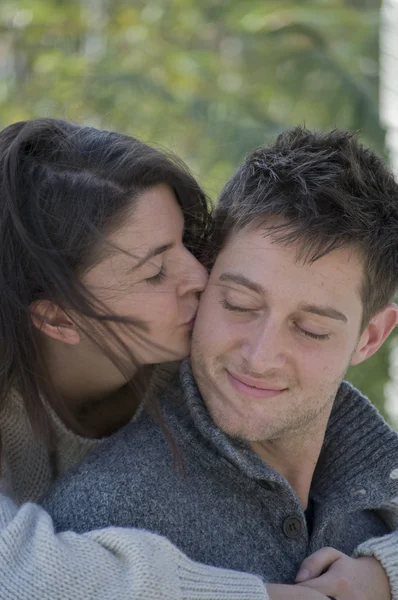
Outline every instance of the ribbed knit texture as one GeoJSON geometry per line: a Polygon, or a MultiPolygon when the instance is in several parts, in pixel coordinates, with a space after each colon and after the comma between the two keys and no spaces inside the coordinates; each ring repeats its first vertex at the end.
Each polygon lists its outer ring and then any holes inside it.
{"type": "MultiPolygon", "coordinates": [[[[50,516],[36,504],[26,503],[20,507],[7,496],[0,494],[0,600],[269,600],[262,580],[252,575],[207,566],[191,561],[165,538],[141,530],[109,528],[81,535],[73,533],[55,534],[50,516]]],[[[99,440],[85,439],[68,430],[56,416],[52,414],[58,441],[57,452],[51,457],[43,445],[34,438],[20,398],[13,392],[6,407],[0,415],[0,424],[4,460],[1,491],[8,491],[17,503],[37,500],[48,490],[54,479],[82,460],[92,450],[100,444],[99,440]]]]}
{"type": "Polygon", "coordinates": [[[57,451],[52,457],[44,444],[34,436],[21,399],[16,392],[11,392],[6,406],[0,415],[0,426],[2,445],[2,456],[4,468],[3,491],[7,492],[18,504],[28,501],[37,501],[46,493],[56,477],[61,475],[72,467],[80,462],[95,448],[100,444],[101,440],[81,437],[65,427],[58,417],[52,412],[52,419],[55,433],[57,437],[57,451]]]}
{"type": "Polygon", "coordinates": [[[35,504],[26,504],[18,510],[12,501],[2,496],[0,502],[0,600],[267,600],[267,595],[260,579],[252,576],[205,566],[192,562],[164,538],[142,531],[111,528],[82,535],[67,533],[55,535],[50,517],[35,504]]]}

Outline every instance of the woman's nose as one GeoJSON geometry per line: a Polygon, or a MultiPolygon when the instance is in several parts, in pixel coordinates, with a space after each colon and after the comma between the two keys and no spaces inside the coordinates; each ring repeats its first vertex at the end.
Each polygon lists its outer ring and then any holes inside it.
{"type": "Polygon", "coordinates": [[[205,268],[190,252],[190,258],[185,267],[185,272],[179,287],[179,293],[181,296],[189,293],[200,293],[205,289],[208,279],[208,274],[205,268]]]}

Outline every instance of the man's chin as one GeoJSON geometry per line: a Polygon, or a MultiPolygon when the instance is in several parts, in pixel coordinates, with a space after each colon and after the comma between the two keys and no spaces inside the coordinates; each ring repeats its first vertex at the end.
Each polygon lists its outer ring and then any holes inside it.
{"type": "Polygon", "coordinates": [[[232,415],[231,413],[221,409],[219,407],[209,406],[208,404],[208,410],[211,417],[216,426],[221,430],[227,435],[233,438],[244,439],[245,429],[246,428],[242,428],[242,420],[236,415],[232,415]]]}

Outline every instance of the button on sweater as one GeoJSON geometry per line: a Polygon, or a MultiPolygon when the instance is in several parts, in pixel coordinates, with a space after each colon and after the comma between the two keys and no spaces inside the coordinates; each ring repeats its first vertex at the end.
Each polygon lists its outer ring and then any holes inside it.
{"type": "Polygon", "coordinates": [[[342,383],[336,397],[310,490],[311,510],[311,529],[307,525],[306,516],[294,491],[285,478],[262,461],[245,443],[232,440],[213,423],[193,378],[188,361],[181,366],[180,378],[161,396],[161,408],[167,426],[176,444],[182,462],[175,460],[167,440],[160,427],[147,415],[126,427],[106,442],[75,470],[68,473],[44,501],[44,506],[52,515],[57,530],[87,531],[111,525],[143,528],[166,536],[192,559],[216,566],[240,570],[259,575],[267,582],[292,583],[304,558],[321,547],[332,546],[351,556],[358,545],[371,538],[389,533],[395,525],[395,509],[391,503],[398,494],[398,480],[391,475],[398,467],[398,435],[392,431],[369,402],[347,383],[342,383]]]}

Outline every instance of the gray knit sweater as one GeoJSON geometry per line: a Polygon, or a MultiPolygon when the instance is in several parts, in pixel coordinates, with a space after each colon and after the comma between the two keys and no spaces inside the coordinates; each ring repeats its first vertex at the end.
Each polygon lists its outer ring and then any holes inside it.
{"type": "Polygon", "coordinates": [[[304,513],[295,492],[284,478],[259,459],[247,445],[232,440],[214,425],[203,402],[187,362],[181,368],[180,379],[161,398],[163,416],[184,461],[182,470],[175,462],[164,434],[148,415],[129,425],[100,447],[80,467],[63,478],[44,502],[58,530],[87,531],[111,525],[140,527],[166,536],[192,559],[216,566],[246,571],[260,576],[267,582],[292,583],[303,558],[321,547],[332,546],[351,556],[358,545],[375,536],[381,536],[391,531],[395,512],[382,509],[398,495],[398,435],[388,427],[368,401],[347,383],[342,383],[336,398],[310,491],[313,508],[313,529],[309,531],[304,513]]]}

